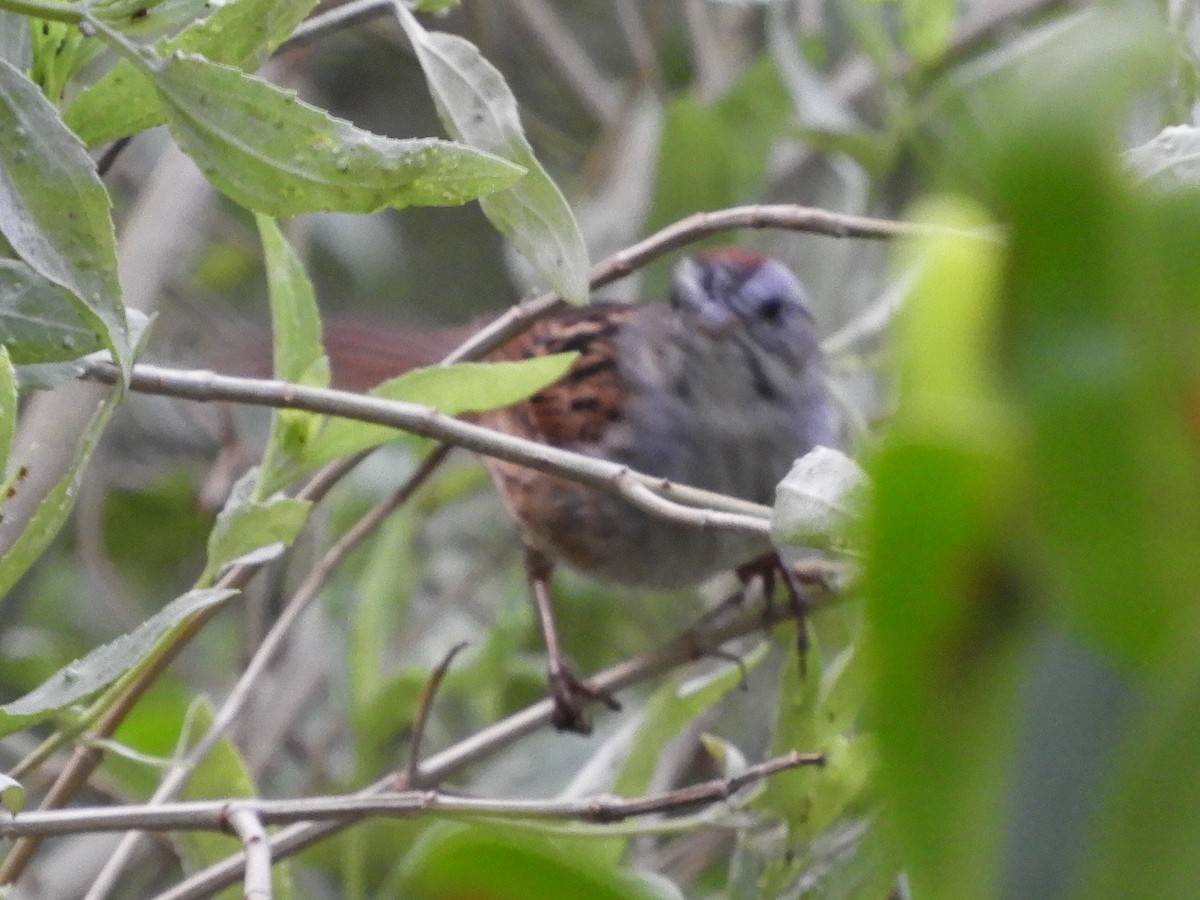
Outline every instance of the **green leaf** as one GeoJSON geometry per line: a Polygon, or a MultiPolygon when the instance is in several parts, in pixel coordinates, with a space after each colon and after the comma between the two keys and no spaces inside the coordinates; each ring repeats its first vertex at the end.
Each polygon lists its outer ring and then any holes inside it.
{"type": "Polygon", "coordinates": [[[873,485],[869,549],[864,585],[868,610],[870,662],[874,668],[872,715],[883,763],[879,774],[914,890],[936,898],[993,895],[1002,837],[1008,769],[1015,741],[1020,664],[1032,604],[1009,557],[1011,515],[1020,495],[1013,457],[1016,441],[997,395],[1001,259],[995,246],[962,235],[986,222],[986,215],[970,202],[948,200],[927,206],[918,218],[960,233],[941,232],[916,240],[923,265],[900,321],[897,350],[901,388],[893,427],[869,467],[873,485]]]}
{"type": "Polygon", "coordinates": [[[798,460],[776,489],[776,499],[772,519],[772,538],[778,544],[828,549],[847,546],[849,530],[859,522],[868,485],[865,473],[854,461],[840,451],[818,446],[798,460]]]}
{"type": "MultiPolygon", "coordinates": [[[[430,406],[450,416],[504,407],[519,401],[561,378],[577,358],[577,353],[565,353],[514,361],[457,364],[416,369],[383,383],[370,391],[371,395],[430,406]]],[[[312,466],[398,438],[403,432],[388,427],[336,418],[330,420],[309,448],[306,460],[312,466]]]]}
{"type": "Polygon", "coordinates": [[[374,135],[301,101],[293,94],[233,68],[179,53],[152,64],[152,74],[176,141],[219,189],[246,208],[277,217],[315,211],[373,212],[386,207],[458,205],[511,184],[523,170],[490,154],[436,139],[397,140],[374,135]]]}
{"type": "MultiPolygon", "coordinates": [[[[58,533],[73,508],[83,470],[121,396],[119,391],[113,390],[94,415],[82,434],[72,462],[58,482],[42,499],[20,535],[10,543],[8,551],[0,558],[0,597],[4,596],[38,558],[58,533]]],[[[9,475],[0,504],[7,498],[7,491],[20,490],[22,468],[18,466],[9,475]]],[[[14,526],[0,520],[0,531],[14,526]]]]}
{"type": "Polygon", "coordinates": [[[0,774],[0,802],[9,813],[16,814],[23,808],[25,800],[25,792],[23,786],[16,780],[6,775],[0,774]]]}
{"type": "Polygon", "coordinates": [[[151,653],[161,640],[197,612],[221,603],[238,592],[209,589],[191,591],[174,600],[132,631],[94,649],[84,657],[62,668],[41,685],[22,697],[0,707],[0,735],[7,735],[27,726],[56,716],[74,704],[108,686],[136,666],[151,653]]]}
{"type": "Polygon", "coordinates": [[[208,559],[205,570],[199,581],[203,584],[209,583],[224,569],[238,563],[261,563],[279,555],[295,538],[306,523],[311,502],[277,496],[262,500],[257,499],[258,470],[254,469],[244,475],[235,485],[225,506],[219,514],[208,541],[208,559]]]}
{"type": "Polygon", "coordinates": [[[625,869],[601,866],[582,856],[566,852],[541,835],[517,831],[502,825],[480,825],[468,827],[454,826],[433,829],[412,849],[404,895],[434,900],[468,897],[486,897],[490,900],[525,900],[532,897],[568,897],[574,900],[662,900],[662,891],[625,869]]]}
{"type": "MultiPolygon", "coordinates": [[[[283,42],[316,4],[316,0],[234,0],[219,6],[206,20],[194,22],[177,35],[158,42],[154,49],[159,55],[166,56],[176,51],[199,53],[211,61],[248,69],[257,68],[279,44],[283,42]]],[[[122,59],[108,72],[74,97],[64,114],[65,122],[89,146],[125,137],[163,123],[165,116],[152,83],[132,62],[122,59]]],[[[167,8],[173,1],[169,0],[147,19],[172,18],[189,13],[185,3],[177,10],[167,8]]]]}
{"type": "Polygon", "coordinates": [[[35,86],[9,63],[0,59],[0,121],[7,123],[0,130],[0,231],[17,254],[37,273],[66,290],[81,319],[92,324],[123,369],[130,365],[127,327],[118,283],[116,253],[109,198],[83,145],[64,125],[55,108],[35,86]]]}
{"type": "Polygon", "coordinates": [[[104,343],[96,327],[96,317],[81,311],[78,300],[69,290],[47,279],[17,259],[0,259],[0,344],[8,348],[11,358],[18,364],[50,362],[74,359],[103,347],[104,343]]]}
{"type": "Polygon", "coordinates": [[[506,159],[522,168],[526,174],[515,185],[481,199],[481,207],[498,230],[507,237],[546,282],[570,303],[584,304],[589,294],[589,263],[587,249],[571,209],[561,191],[541,166],[524,135],[515,98],[499,71],[468,41],[455,35],[427,32],[405,6],[396,3],[396,13],[417,54],[444,127],[454,139],[506,159]]]}
{"type": "MultiPolygon", "coordinates": [[[[325,388],[330,382],[329,362],[324,353],[321,340],[321,323],[312,286],[302,266],[272,219],[260,215],[256,217],[263,246],[272,315],[274,348],[274,374],[277,379],[325,388]]],[[[262,474],[257,490],[260,499],[289,483],[302,469],[301,462],[309,445],[320,430],[322,417],[316,414],[297,410],[277,410],[273,413],[271,431],[263,459],[262,474]]]]}
{"type": "Polygon", "coordinates": [[[937,62],[945,52],[952,35],[957,9],[956,0],[903,0],[904,48],[913,58],[924,63],[937,62]]]}

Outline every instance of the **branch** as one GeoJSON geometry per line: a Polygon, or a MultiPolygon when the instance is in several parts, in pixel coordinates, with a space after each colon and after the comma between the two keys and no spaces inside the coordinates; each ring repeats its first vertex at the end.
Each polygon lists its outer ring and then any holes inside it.
{"type": "Polygon", "coordinates": [[[738,775],[637,798],[602,797],[543,800],[474,798],[431,791],[418,791],[277,800],[244,799],[183,802],[163,805],[133,805],[19,813],[0,825],[0,837],[49,836],[135,829],[143,831],[226,830],[232,828],[246,842],[265,849],[268,871],[271,860],[263,826],[321,822],[344,825],[371,817],[411,817],[424,814],[464,817],[549,820],[609,824],[636,817],[667,813],[728,800],[746,787],[779,772],[804,766],[824,765],[824,754],[793,751],[748,768],[738,775]]]}
{"type": "MultiPolygon", "coordinates": [[[[624,496],[632,503],[654,515],[693,525],[711,525],[768,535],[771,511],[768,507],[710,491],[666,482],[659,478],[635,472],[617,463],[579,454],[456,419],[430,407],[350,392],[278,381],[220,375],[206,370],[179,370],[138,363],[133,370],[129,386],[133,391],[177,397],[203,402],[220,401],[302,410],[383,425],[467,448],[483,455],[498,458],[579,482],[602,492],[624,496]],[[734,515],[711,521],[697,521],[695,505],[734,515]],[[642,492],[623,487],[632,481],[659,496],[649,503],[642,492]],[[666,499],[667,492],[683,503],[666,499]]],[[[112,363],[90,359],[83,364],[83,378],[108,384],[116,384],[120,372],[112,363]]]]}
{"type": "MultiPolygon", "coordinates": [[[[663,255],[712,235],[728,231],[771,228],[819,234],[833,237],[884,240],[904,235],[946,231],[937,227],[839,213],[822,209],[792,205],[751,205],[694,214],[669,225],[639,242],[597,263],[590,274],[590,286],[594,289],[616,281],[663,255]]],[[[443,361],[449,363],[479,358],[525,330],[531,322],[561,306],[564,302],[557,293],[547,292],[512,307],[474,335],[443,361]]]]}
{"type": "MultiPolygon", "coordinates": [[[[338,539],[311,570],[292,596],[258,647],[206,731],[188,751],[186,756],[166,774],[148,801],[147,806],[163,804],[180,790],[196,767],[229,729],[248,701],[253,687],[286,639],[294,624],[317,596],[340,565],[390,514],[404,503],[438,466],[450,450],[445,444],[430,453],[409,478],[387,497],[379,502],[338,539]]],[[[107,896],[118,883],[123,869],[128,864],[140,836],[132,832],[124,837],[89,888],[85,900],[97,900],[107,896]]],[[[326,482],[333,483],[327,471],[308,484],[309,492],[326,490],[326,482]]]]}
{"type": "MultiPolygon", "coordinates": [[[[650,653],[627,660],[589,679],[585,685],[599,694],[613,693],[658,676],[708,655],[710,648],[799,617],[791,604],[773,604],[706,631],[688,630],[650,653]]],[[[436,783],[550,723],[553,712],[553,702],[548,696],[423,761],[418,774],[418,784],[436,783]]],[[[205,896],[237,881],[243,872],[244,858],[238,854],[195,874],[155,900],[188,900],[205,896]]],[[[271,839],[273,858],[282,859],[340,830],[350,822],[342,821],[300,822],[275,833],[271,839]]],[[[394,791],[397,777],[390,775],[363,789],[355,797],[369,798],[394,791]]],[[[827,594],[813,600],[813,609],[837,601],[837,596],[827,594]]],[[[833,566],[835,572],[823,581],[836,584],[841,567],[833,566]]]]}
{"type": "MultiPolygon", "coordinates": [[[[181,651],[224,605],[218,604],[199,612],[174,635],[170,643],[159,651],[158,656],[142,667],[109,706],[101,711],[41,802],[40,809],[53,809],[64,805],[87,781],[103,759],[103,751],[88,739],[110,737],[143,695],[181,651]]],[[[296,496],[316,503],[362,458],[362,454],[329,463],[296,496]]],[[[31,837],[17,841],[0,866],[0,884],[12,884],[24,869],[39,845],[39,838],[31,837]]],[[[240,590],[261,568],[263,564],[243,564],[232,567],[212,587],[240,590]]],[[[56,742],[52,739],[44,743],[35,753],[52,752],[56,742]]]]}
{"type": "Polygon", "coordinates": [[[221,814],[224,826],[234,831],[243,843],[246,862],[243,895],[246,900],[272,900],[271,857],[268,836],[259,812],[252,808],[253,803],[239,803],[232,806],[225,804],[221,814]]]}

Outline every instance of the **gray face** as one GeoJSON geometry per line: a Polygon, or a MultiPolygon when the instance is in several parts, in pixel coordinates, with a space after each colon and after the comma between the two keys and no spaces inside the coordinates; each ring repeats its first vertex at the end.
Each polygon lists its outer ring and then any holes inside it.
{"type": "Polygon", "coordinates": [[[816,342],[805,292],[798,280],[785,266],[772,259],[739,252],[684,259],[675,267],[671,304],[694,318],[697,329],[715,336],[740,332],[764,352],[795,368],[816,351],[816,342]]]}

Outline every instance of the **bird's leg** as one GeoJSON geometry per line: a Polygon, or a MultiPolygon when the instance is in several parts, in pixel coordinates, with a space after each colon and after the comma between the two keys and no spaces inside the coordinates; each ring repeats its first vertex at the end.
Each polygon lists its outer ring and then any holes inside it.
{"type": "Polygon", "coordinates": [[[811,609],[811,604],[804,594],[800,577],[776,550],[738,568],[737,574],[744,586],[755,578],[761,579],[765,604],[764,617],[770,617],[773,610],[776,580],[782,581],[790,612],[797,621],[797,648],[802,676],[806,671],[806,659],[809,646],[807,627],[807,616],[811,609]]]}
{"type": "Polygon", "coordinates": [[[554,705],[552,723],[556,729],[574,731],[581,734],[590,734],[592,724],[583,711],[588,702],[599,701],[613,711],[621,709],[619,702],[609,693],[591,688],[582,682],[575,673],[562,652],[554,619],[549,587],[553,566],[549,559],[539,551],[526,547],[526,573],[547,652],[550,689],[554,705]]]}

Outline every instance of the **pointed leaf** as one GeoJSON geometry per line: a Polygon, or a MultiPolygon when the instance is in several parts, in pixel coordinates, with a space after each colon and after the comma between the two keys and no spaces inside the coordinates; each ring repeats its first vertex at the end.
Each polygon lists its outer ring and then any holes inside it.
{"type": "MultiPolygon", "coordinates": [[[[38,558],[58,533],[73,507],[83,468],[93,452],[101,434],[120,398],[120,392],[113,390],[95,414],[82,435],[73,460],[61,478],[42,500],[20,534],[13,540],[0,540],[0,544],[6,545],[10,548],[0,559],[0,599],[4,596],[38,558]]],[[[19,466],[9,475],[1,505],[11,491],[20,490],[22,470],[19,466]]],[[[0,534],[16,526],[0,518],[0,534]]]]}
{"type": "MultiPolygon", "coordinates": [[[[321,340],[321,323],[313,289],[301,263],[271,218],[260,215],[256,217],[263,246],[267,275],[273,327],[275,377],[286,381],[321,387],[328,386],[330,379],[329,363],[324,353],[321,340]]],[[[322,416],[299,410],[277,410],[273,413],[271,431],[262,465],[263,475],[257,489],[259,498],[269,495],[289,482],[302,470],[300,463],[306,449],[321,428],[322,416]]]]}
{"type": "MultiPolygon", "coordinates": [[[[177,50],[202,54],[211,61],[248,69],[257,68],[277,46],[285,40],[316,4],[316,0],[234,0],[219,6],[206,20],[194,22],[177,35],[158,42],[154,50],[164,57],[177,50]]],[[[122,59],[108,72],[73,98],[64,115],[66,123],[89,146],[131,135],[163,123],[165,118],[154,87],[144,73],[128,60],[122,59]]],[[[159,9],[159,16],[165,18],[186,13],[186,6],[183,10],[159,9]]]]}
{"type": "Polygon", "coordinates": [[[511,184],[523,170],[495,156],[437,139],[396,140],[372,134],[301,101],[293,94],[230,67],[179,53],[153,64],[153,77],[176,140],[219,189],[243,206],[275,217],[315,211],[373,212],[386,207],[401,208],[410,205],[454,206],[511,184]]]}
{"type": "MultiPolygon", "coordinates": [[[[5,476],[14,433],[18,408],[18,398],[15,372],[5,348],[0,345],[0,479],[5,476]]],[[[4,488],[5,492],[10,486],[6,481],[4,488]]],[[[0,500],[0,506],[4,501],[0,500]]]]}
{"type": "MultiPolygon", "coordinates": [[[[371,395],[429,406],[449,415],[477,412],[503,407],[519,401],[561,378],[577,358],[577,353],[566,353],[515,361],[459,364],[416,369],[383,383],[371,391],[371,395]]],[[[309,448],[306,459],[309,465],[315,465],[395,439],[403,433],[396,429],[343,419],[331,419],[309,448]]]]}
{"type": "Polygon", "coordinates": [[[311,503],[278,495],[265,500],[256,499],[259,471],[251,470],[237,482],[226,505],[219,514],[208,542],[208,562],[199,583],[207,583],[228,566],[243,562],[263,562],[276,556],[292,543],[306,522],[311,503]]]}
{"type": "Polygon", "coordinates": [[[509,238],[542,278],[569,302],[580,305],[587,301],[589,265],[587,249],[571,210],[558,187],[540,165],[524,135],[515,99],[500,73],[469,41],[454,35],[427,32],[401,3],[395,5],[396,13],[417,54],[445,129],[454,139],[514,162],[528,173],[510,188],[481,199],[482,209],[498,230],[509,238]]]}
{"type": "Polygon", "coordinates": [[[69,290],[47,279],[18,259],[0,259],[0,344],[8,348],[11,358],[18,364],[50,362],[74,359],[103,347],[104,342],[96,327],[95,317],[81,310],[78,300],[69,290]]]}
{"type": "Polygon", "coordinates": [[[220,603],[238,592],[231,590],[209,590],[190,591],[173,601],[132,631],[94,649],[84,657],[65,666],[39,686],[24,696],[0,707],[0,735],[9,734],[28,725],[51,717],[111,684],[144,659],[155,647],[162,638],[195,613],[220,603]]]}
{"type": "Polygon", "coordinates": [[[126,368],[130,363],[126,323],[118,281],[115,243],[108,196],[85,149],[40,90],[9,63],[0,59],[0,138],[0,231],[19,257],[40,275],[67,290],[82,320],[92,322],[119,364],[126,368]]]}

